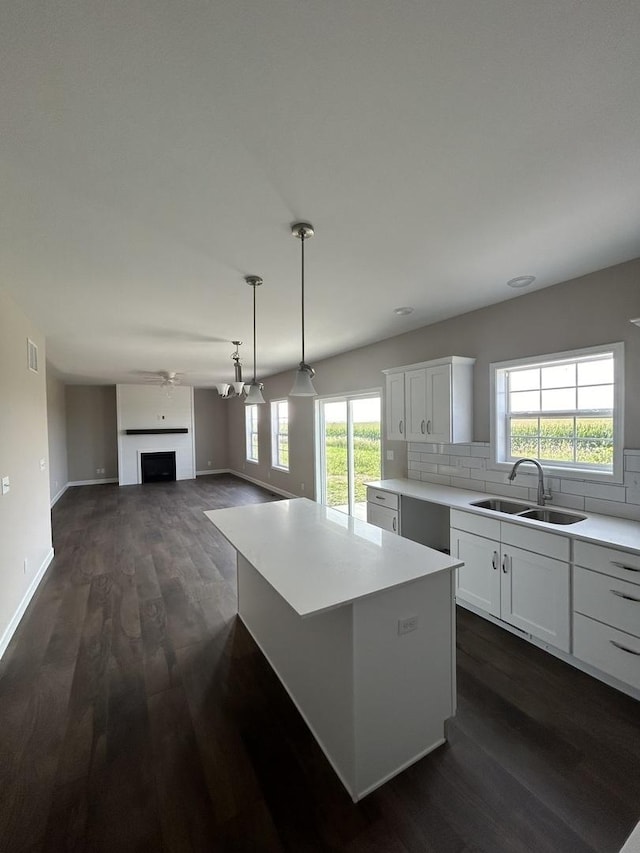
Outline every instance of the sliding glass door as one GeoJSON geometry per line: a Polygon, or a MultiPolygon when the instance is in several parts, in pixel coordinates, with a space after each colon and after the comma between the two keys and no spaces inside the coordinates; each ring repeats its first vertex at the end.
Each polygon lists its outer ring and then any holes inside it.
{"type": "Polygon", "coordinates": [[[366,519],[366,489],[363,483],[381,478],[381,396],[379,392],[353,395],[316,401],[317,440],[316,445],[318,457],[316,461],[318,490],[318,500],[322,503],[359,518],[366,519]]]}

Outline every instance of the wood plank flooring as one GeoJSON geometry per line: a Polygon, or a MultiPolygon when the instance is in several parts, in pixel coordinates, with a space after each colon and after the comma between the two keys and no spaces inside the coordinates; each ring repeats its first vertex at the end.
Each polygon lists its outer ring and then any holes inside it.
{"type": "Polygon", "coordinates": [[[640,816],[640,705],[466,611],[458,612],[458,714],[449,726],[448,743],[354,806],[278,681],[235,614],[235,554],[203,515],[205,509],[277,499],[274,495],[230,476],[209,476],[194,481],[126,487],[107,485],[70,488],[53,510],[55,559],[0,664],[0,851],[56,851],[210,851],[392,853],[604,853],[617,851],[640,816]]]}

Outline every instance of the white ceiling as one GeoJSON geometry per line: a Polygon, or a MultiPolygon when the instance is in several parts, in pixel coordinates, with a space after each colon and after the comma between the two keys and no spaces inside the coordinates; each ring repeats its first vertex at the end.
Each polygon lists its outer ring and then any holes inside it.
{"type": "Polygon", "coordinates": [[[300,244],[289,235],[291,222],[308,218],[317,230],[307,249],[307,357],[311,361],[519,294],[504,283],[516,275],[536,274],[535,289],[640,256],[640,4],[635,0],[278,0],[142,0],[136,3],[3,1],[0,16],[0,281],[47,334],[49,359],[71,381],[136,381],[140,371],[181,370],[192,384],[207,385],[232,376],[231,339],[241,338],[245,369],[251,362],[251,291],[242,276],[257,273],[265,282],[258,292],[258,373],[265,376],[300,360],[300,244]],[[416,308],[408,318],[392,314],[400,304],[416,308]]]}

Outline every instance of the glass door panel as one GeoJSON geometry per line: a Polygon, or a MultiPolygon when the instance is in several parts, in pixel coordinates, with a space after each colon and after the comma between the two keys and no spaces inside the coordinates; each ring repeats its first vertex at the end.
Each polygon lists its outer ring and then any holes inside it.
{"type": "Polygon", "coordinates": [[[381,427],[380,423],[381,399],[379,395],[363,397],[348,397],[323,401],[318,401],[319,452],[320,456],[318,467],[320,478],[319,498],[322,503],[359,518],[366,519],[366,489],[364,482],[381,478],[381,427]]]}

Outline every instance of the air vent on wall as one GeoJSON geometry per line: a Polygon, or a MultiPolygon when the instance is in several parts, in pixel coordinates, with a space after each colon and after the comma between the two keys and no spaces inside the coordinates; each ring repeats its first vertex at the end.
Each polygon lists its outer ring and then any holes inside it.
{"type": "Polygon", "coordinates": [[[27,339],[28,349],[28,368],[32,371],[38,373],[38,348],[36,344],[29,339],[27,339]]]}

